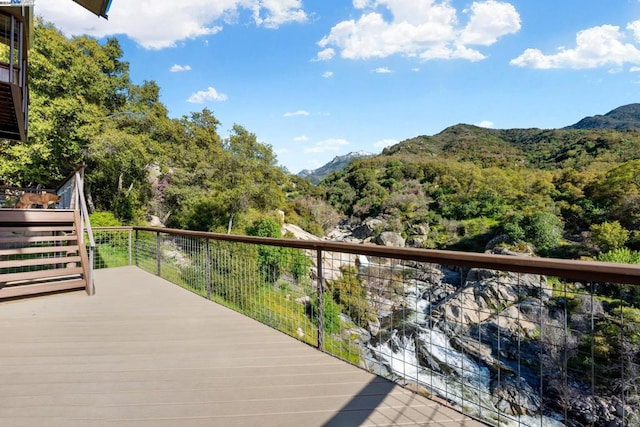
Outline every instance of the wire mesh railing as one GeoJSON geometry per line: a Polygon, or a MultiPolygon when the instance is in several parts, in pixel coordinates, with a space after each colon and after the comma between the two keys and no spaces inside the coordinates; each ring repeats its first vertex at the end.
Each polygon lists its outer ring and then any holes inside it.
{"type": "Polygon", "coordinates": [[[640,267],[607,263],[577,262],[517,256],[385,248],[376,246],[261,238],[136,227],[96,230],[96,268],[135,265],[196,293],[238,311],[360,367],[396,381],[423,395],[441,398],[446,404],[492,425],[536,425],[613,426],[640,425],[640,286],[640,267]]]}

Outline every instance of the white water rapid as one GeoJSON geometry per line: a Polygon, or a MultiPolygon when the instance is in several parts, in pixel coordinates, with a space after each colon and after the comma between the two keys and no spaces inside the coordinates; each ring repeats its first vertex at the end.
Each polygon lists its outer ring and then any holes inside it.
{"type": "Polygon", "coordinates": [[[507,426],[519,426],[554,427],[564,425],[550,417],[515,416],[501,413],[492,402],[490,390],[490,374],[489,369],[479,364],[469,357],[461,353],[451,346],[448,338],[441,330],[417,326],[417,339],[421,344],[417,343],[415,338],[400,334],[395,329],[390,339],[376,346],[370,346],[369,349],[373,354],[375,360],[394,374],[409,382],[416,382],[431,392],[451,402],[462,409],[466,413],[494,425],[507,426]],[[431,368],[420,365],[420,360],[430,359],[431,368]],[[436,364],[440,373],[433,370],[436,364]]]}

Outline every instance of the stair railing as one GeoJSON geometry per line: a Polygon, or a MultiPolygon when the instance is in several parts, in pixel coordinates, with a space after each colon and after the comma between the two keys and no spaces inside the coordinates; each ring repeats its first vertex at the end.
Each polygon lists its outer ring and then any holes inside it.
{"type": "Polygon", "coordinates": [[[84,236],[85,232],[89,241],[89,259],[87,283],[87,293],[92,296],[95,291],[93,276],[93,270],[95,250],[95,242],[89,218],[89,214],[84,192],[84,172],[85,164],[80,164],[58,188],[57,193],[61,198],[59,205],[60,208],[77,210],[80,212],[81,226],[82,231],[79,236],[79,244],[85,244],[84,236]]]}

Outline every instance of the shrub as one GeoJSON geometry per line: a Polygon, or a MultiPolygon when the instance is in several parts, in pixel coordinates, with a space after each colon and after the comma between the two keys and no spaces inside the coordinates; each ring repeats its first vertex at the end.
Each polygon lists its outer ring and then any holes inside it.
{"type": "Polygon", "coordinates": [[[346,267],[341,267],[342,277],[338,279],[328,282],[329,291],[332,295],[335,302],[339,304],[345,309],[345,313],[353,320],[355,324],[361,327],[368,327],[368,322],[374,319],[375,314],[367,299],[367,291],[358,275],[356,268],[351,266],[346,267]]]}
{"type": "Polygon", "coordinates": [[[594,224],[590,227],[592,243],[597,246],[600,250],[605,252],[619,249],[623,247],[629,238],[629,231],[624,228],[617,220],[612,222],[606,222],[599,224],[594,224]]]}
{"type": "Polygon", "coordinates": [[[607,262],[621,263],[628,264],[640,264],[640,251],[632,251],[626,248],[619,249],[615,249],[598,255],[597,258],[598,261],[607,262]]]}
{"type": "Polygon", "coordinates": [[[102,211],[96,211],[89,216],[92,227],[108,227],[121,226],[122,224],[115,216],[112,212],[102,211]]]}
{"type": "Polygon", "coordinates": [[[541,211],[526,215],[519,213],[512,214],[502,223],[502,229],[509,237],[515,241],[526,241],[531,243],[539,250],[547,250],[558,244],[562,236],[563,228],[563,223],[553,212],[541,211]]]}
{"type": "MultiPolygon", "coordinates": [[[[340,315],[341,307],[329,296],[325,296],[323,303],[323,318],[324,332],[330,334],[334,334],[339,332],[341,327],[340,320],[340,315]]],[[[314,295],[311,300],[311,304],[310,306],[312,319],[317,319],[318,315],[318,301],[317,295],[314,295]]]]}

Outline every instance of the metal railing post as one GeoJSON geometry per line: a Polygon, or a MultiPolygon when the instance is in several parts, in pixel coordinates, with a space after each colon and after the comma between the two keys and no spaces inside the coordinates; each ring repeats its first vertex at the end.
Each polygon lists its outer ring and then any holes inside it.
{"type": "MultiPolygon", "coordinates": [[[[132,229],[129,229],[128,232],[128,265],[131,266],[132,264],[132,229]]],[[[137,235],[137,230],[136,233],[137,235]]]]}
{"type": "Polygon", "coordinates": [[[139,254],[138,256],[139,250],[139,232],[136,228],[135,233],[135,266],[139,266],[139,254]]]}
{"type": "Polygon", "coordinates": [[[161,276],[161,263],[160,246],[161,248],[160,241],[160,233],[156,231],[156,260],[157,274],[160,278],[161,276]]]}
{"type": "Polygon", "coordinates": [[[322,250],[318,248],[317,253],[317,269],[318,307],[318,349],[324,352],[324,303],[324,280],[323,276],[322,255],[322,250]]]}
{"type": "Polygon", "coordinates": [[[91,284],[89,287],[90,291],[90,295],[93,295],[95,293],[94,280],[94,275],[95,245],[93,245],[89,247],[89,263],[90,267],[89,272],[89,283],[91,284]]]}
{"type": "Polygon", "coordinates": [[[211,271],[210,245],[210,239],[206,238],[205,269],[206,284],[207,298],[211,301],[212,294],[211,271]]]}

